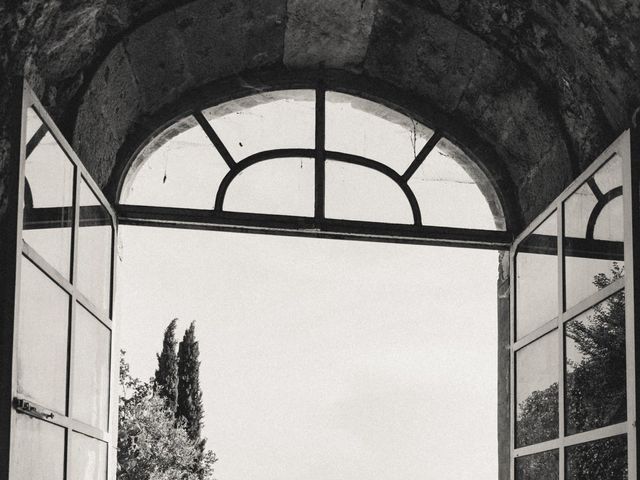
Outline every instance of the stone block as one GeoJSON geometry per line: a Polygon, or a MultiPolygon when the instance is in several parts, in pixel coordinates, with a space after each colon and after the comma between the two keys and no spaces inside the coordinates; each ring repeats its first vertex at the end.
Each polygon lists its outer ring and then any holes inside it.
{"type": "Polygon", "coordinates": [[[321,2],[313,0],[290,0],[287,5],[288,19],[285,40],[284,64],[291,67],[314,67],[323,66],[329,68],[359,68],[364,60],[368,46],[369,40],[377,9],[378,0],[325,0],[321,2]]]}
{"type": "Polygon", "coordinates": [[[115,162],[115,157],[118,148],[124,141],[140,111],[141,100],[137,82],[125,51],[122,45],[118,45],[105,60],[97,71],[90,88],[86,93],[78,113],[74,131],[73,145],[80,157],[94,175],[100,185],[104,185],[115,162]],[[101,158],[107,165],[96,165],[97,158],[101,158]]]}
{"type": "Polygon", "coordinates": [[[185,74],[194,82],[200,85],[249,70],[276,64],[282,62],[286,11],[286,0],[228,1],[212,2],[208,0],[199,0],[177,10],[175,14],[175,21],[180,41],[182,58],[185,74]]]}
{"type": "Polygon", "coordinates": [[[148,112],[154,111],[159,104],[167,103],[178,98],[181,92],[193,83],[185,62],[185,48],[175,13],[171,11],[160,16],[131,33],[124,41],[124,47],[142,94],[143,104],[143,111],[148,112]]]}

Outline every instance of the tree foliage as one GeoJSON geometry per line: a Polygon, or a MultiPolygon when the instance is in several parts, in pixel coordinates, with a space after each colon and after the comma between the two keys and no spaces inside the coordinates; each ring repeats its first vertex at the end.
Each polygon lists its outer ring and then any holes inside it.
{"type": "Polygon", "coordinates": [[[201,441],[202,428],[203,424],[203,416],[202,393],[199,380],[199,370],[200,366],[199,355],[199,346],[195,336],[195,322],[192,322],[190,326],[186,331],[183,338],[179,345],[178,356],[178,398],[176,414],[177,418],[184,420],[188,432],[191,439],[195,441],[201,441]]]}
{"type": "Polygon", "coordinates": [[[155,373],[155,384],[158,394],[165,399],[170,410],[175,411],[177,406],[178,388],[178,364],[176,351],[177,343],[175,337],[175,332],[177,324],[177,319],[173,319],[167,327],[164,334],[163,345],[161,353],[157,355],[158,367],[155,373]]]}
{"type": "Polygon", "coordinates": [[[198,445],[200,456],[193,465],[200,479],[204,479],[207,475],[203,468],[207,461],[206,456],[211,454],[205,450],[206,439],[202,438],[202,432],[204,412],[202,401],[202,393],[199,378],[200,363],[199,358],[199,346],[195,336],[195,322],[192,322],[186,331],[178,349],[178,395],[176,413],[176,418],[184,424],[190,439],[198,445]]]}
{"type": "MultiPolygon", "coordinates": [[[[588,318],[581,321],[571,321],[567,324],[566,337],[572,341],[582,358],[577,362],[568,360],[571,371],[567,372],[566,380],[567,390],[567,430],[569,434],[593,429],[621,422],[626,419],[626,404],[625,303],[624,291],[620,291],[610,297],[604,302],[595,306],[588,318]]],[[[616,263],[609,277],[601,273],[594,278],[594,283],[600,290],[623,276],[622,269],[616,263]]]]}
{"type": "Polygon", "coordinates": [[[519,416],[517,424],[517,439],[518,447],[543,442],[557,437],[558,433],[558,382],[551,384],[547,389],[532,392],[519,406],[519,416]]]}
{"type": "Polygon", "coordinates": [[[153,385],[132,377],[122,351],[120,363],[120,382],[122,391],[119,400],[118,463],[117,476],[118,480],[190,480],[211,479],[216,458],[212,452],[203,453],[200,444],[190,438],[184,422],[176,421],[174,412],[168,406],[165,399],[156,394],[153,385]],[[200,467],[194,470],[196,463],[200,467]]]}

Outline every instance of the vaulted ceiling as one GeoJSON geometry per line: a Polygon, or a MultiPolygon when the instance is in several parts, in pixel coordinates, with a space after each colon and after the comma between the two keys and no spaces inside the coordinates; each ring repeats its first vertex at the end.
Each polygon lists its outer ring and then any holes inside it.
{"type": "Polygon", "coordinates": [[[7,1],[0,4],[0,72],[7,80],[1,88],[4,95],[9,94],[13,77],[26,69],[28,79],[103,185],[113,180],[113,169],[127,144],[168,117],[177,101],[215,91],[212,84],[257,91],[283,79],[309,78],[322,70],[337,85],[378,97],[385,96],[427,121],[435,121],[462,143],[467,145],[505,185],[511,185],[522,217],[531,218],[630,123],[631,114],[640,103],[640,5],[632,0],[597,1],[593,0],[530,1],[508,0],[195,0],[57,0],[7,1]]]}

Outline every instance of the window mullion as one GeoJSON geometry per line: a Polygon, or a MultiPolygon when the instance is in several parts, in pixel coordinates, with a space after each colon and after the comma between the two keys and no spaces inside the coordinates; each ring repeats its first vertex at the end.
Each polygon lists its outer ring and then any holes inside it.
{"type": "Polygon", "coordinates": [[[205,133],[224,160],[232,171],[236,165],[236,162],[224,144],[211,125],[200,111],[193,112],[193,116],[197,121],[205,133]]]}
{"type": "Polygon", "coordinates": [[[557,240],[558,262],[558,320],[558,339],[559,343],[558,352],[559,357],[558,366],[558,419],[559,423],[558,434],[560,442],[558,459],[559,471],[559,480],[565,480],[565,446],[564,444],[565,432],[565,349],[564,332],[565,326],[562,320],[565,309],[565,294],[564,243],[564,203],[559,203],[557,210],[557,240]]]}
{"type": "Polygon", "coordinates": [[[640,256],[640,243],[638,239],[640,235],[640,192],[638,188],[640,181],[640,169],[637,162],[640,157],[640,131],[635,123],[627,139],[628,145],[627,154],[623,156],[623,191],[625,267],[625,326],[626,362],[627,376],[626,380],[627,394],[627,423],[628,427],[627,442],[628,478],[637,478],[639,469],[637,423],[638,413],[638,384],[637,347],[640,342],[637,317],[640,294],[640,269],[637,265],[637,260],[640,256]]]}
{"type": "MultiPolygon", "coordinates": [[[[73,407],[74,375],[75,337],[77,303],[76,296],[78,278],[78,252],[80,221],[80,185],[82,180],[81,171],[73,161],[74,167],[73,221],[71,253],[71,275],[70,275],[72,287],[69,300],[67,344],[67,355],[66,416],[68,419],[72,419],[73,407]]],[[[65,463],[66,477],[69,478],[71,474],[72,462],[70,451],[71,445],[71,428],[65,428],[65,443],[66,447],[65,456],[65,463]]]]}
{"type": "Polygon", "coordinates": [[[405,181],[408,181],[415,173],[422,164],[427,157],[436,146],[440,140],[441,140],[442,136],[439,132],[435,131],[431,137],[412,162],[402,176],[405,181]]]}
{"type": "Polygon", "coordinates": [[[325,140],[326,104],[325,106],[326,88],[321,84],[316,90],[315,119],[315,216],[316,221],[322,221],[325,217],[325,165],[326,161],[325,140]]]}

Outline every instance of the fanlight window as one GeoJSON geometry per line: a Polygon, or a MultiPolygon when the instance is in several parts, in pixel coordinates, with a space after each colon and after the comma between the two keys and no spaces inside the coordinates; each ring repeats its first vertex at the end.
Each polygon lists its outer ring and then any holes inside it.
{"type": "Polygon", "coordinates": [[[503,216],[493,188],[483,171],[456,145],[440,134],[404,114],[368,100],[332,91],[287,90],[258,94],[227,102],[186,116],[163,131],[144,148],[133,162],[121,190],[120,204],[193,209],[406,225],[469,228],[483,230],[504,230],[503,216]]]}

